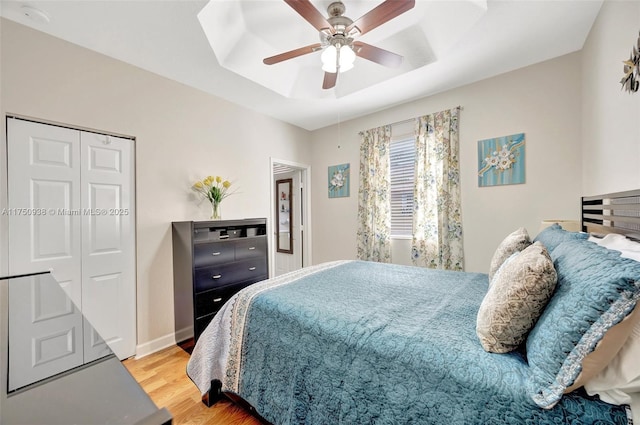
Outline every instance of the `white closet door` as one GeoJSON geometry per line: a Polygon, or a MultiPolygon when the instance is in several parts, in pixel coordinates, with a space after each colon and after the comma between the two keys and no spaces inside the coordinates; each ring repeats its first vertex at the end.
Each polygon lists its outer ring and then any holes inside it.
{"type": "Polygon", "coordinates": [[[136,340],[136,317],[134,175],[133,141],[12,118],[7,120],[8,143],[9,273],[15,275],[49,270],[96,329],[97,333],[89,326],[84,326],[85,362],[102,356],[109,351],[99,333],[120,359],[134,355],[136,340]]]}
{"type": "Polygon", "coordinates": [[[81,277],[79,260],[81,256],[81,216],[72,213],[80,210],[80,133],[74,130],[16,119],[9,119],[7,123],[8,141],[7,153],[8,157],[9,255],[9,275],[16,275],[52,270],[52,274],[70,296],[76,305],[81,306],[81,277]]]}
{"type": "MultiPolygon", "coordinates": [[[[82,308],[85,316],[120,359],[135,355],[136,320],[135,291],[135,225],[133,167],[133,142],[127,139],[81,132],[81,156],[82,208],[85,213],[82,217],[82,308]]],[[[85,360],[93,356],[102,357],[105,343],[92,328],[85,326],[85,360]]]]}

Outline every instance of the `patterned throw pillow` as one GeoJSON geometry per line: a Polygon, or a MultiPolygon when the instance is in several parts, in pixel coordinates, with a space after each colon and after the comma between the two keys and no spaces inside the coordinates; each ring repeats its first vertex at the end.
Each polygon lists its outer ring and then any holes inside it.
{"type": "Polygon", "coordinates": [[[496,272],[505,261],[508,258],[513,254],[521,251],[531,244],[530,238],[525,228],[521,227],[506,237],[500,244],[496,250],[492,258],[489,271],[489,281],[491,282],[496,272]]]}
{"type": "Polygon", "coordinates": [[[539,241],[543,243],[553,258],[553,250],[562,242],[570,240],[586,240],[590,236],[586,233],[565,231],[559,224],[555,223],[544,229],[534,238],[534,242],[539,241]]]}
{"type": "Polygon", "coordinates": [[[476,331],[482,345],[486,351],[496,353],[505,353],[514,350],[524,342],[527,335],[538,319],[552,295],[557,281],[556,271],[545,247],[540,242],[536,242],[519,253],[514,254],[506,260],[495,275],[492,284],[481,305],[478,313],[476,331]]]}
{"type": "Polygon", "coordinates": [[[556,291],[536,324],[528,336],[526,344],[527,358],[531,370],[528,391],[536,405],[545,408],[551,408],[559,401],[565,390],[573,385],[583,368],[585,358],[592,352],[608,331],[632,312],[640,298],[640,263],[626,258],[621,258],[620,254],[584,240],[571,240],[560,243],[553,251],[552,256],[558,276],[556,291]]]}

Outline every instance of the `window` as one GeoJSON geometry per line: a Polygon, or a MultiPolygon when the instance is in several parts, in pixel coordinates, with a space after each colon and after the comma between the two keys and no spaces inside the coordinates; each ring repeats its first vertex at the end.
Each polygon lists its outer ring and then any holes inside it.
{"type": "Polygon", "coordinates": [[[415,142],[415,138],[413,134],[406,134],[403,136],[393,137],[390,146],[390,191],[391,213],[391,237],[399,239],[412,238],[415,177],[415,157],[416,153],[415,142]]]}

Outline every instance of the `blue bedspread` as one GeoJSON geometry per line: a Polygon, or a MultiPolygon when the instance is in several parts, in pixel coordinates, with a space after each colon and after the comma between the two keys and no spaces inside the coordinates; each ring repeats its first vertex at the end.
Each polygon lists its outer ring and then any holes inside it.
{"type": "Polygon", "coordinates": [[[349,262],[262,292],[252,298],[245,322],[237,392],[250,403],[268,420],[278,424],[628,424],[625,407],[612,406],[578,393],[567,395],[550,411],[536,406],[527,394],[528,365],[522,354],[491,354],[483,350],[475,333],[476,314],[487,289],[487,275],[481,274],[428,270],[412,267],[363,262],[349,262]]]}

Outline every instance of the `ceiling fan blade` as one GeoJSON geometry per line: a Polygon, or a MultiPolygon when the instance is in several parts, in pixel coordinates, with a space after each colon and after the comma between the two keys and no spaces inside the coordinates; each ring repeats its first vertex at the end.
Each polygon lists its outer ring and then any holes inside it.
{"type": "Polygon", "coordinates": [[[336,85],[337,77],[338,73],[333,73],[325,72],[324,77],[322,89],[328,89],[332,88],[336,85]]]}
{"type": "Polygon", "coordinates": [[[287,4],[319,31],[329,30],[331,34],[335,34],[335,29],[333,27],[321,13],[311,4],[309,0],[284,0],[287,4]]]}
{"type": "Polygon", "coordinates": [[[267,65],[271,65],[277,63],[300,56],[314,52],[321,48],[321,43],[316,43],[311,45],[306,46],[286,52],[273,56],[263,59],[263,63],[267,65]]]}
{"type": "Polygon", "coordinates": [[[356,28],[361,35],[372,30],[390,20],[413,8],[415,5],[415,0],[387,0],[382,3],[358,19],[346,28],[345,33],[350,33],[352,29],[356,28]]]}
{"type": "Polygon", "coordinates": [[[356,55],[363,58],[388,67],[397,67],[401,65],[403,60],[403,56],[391,52],[362,42],[356,41],[353,44],[356,55]]]}

